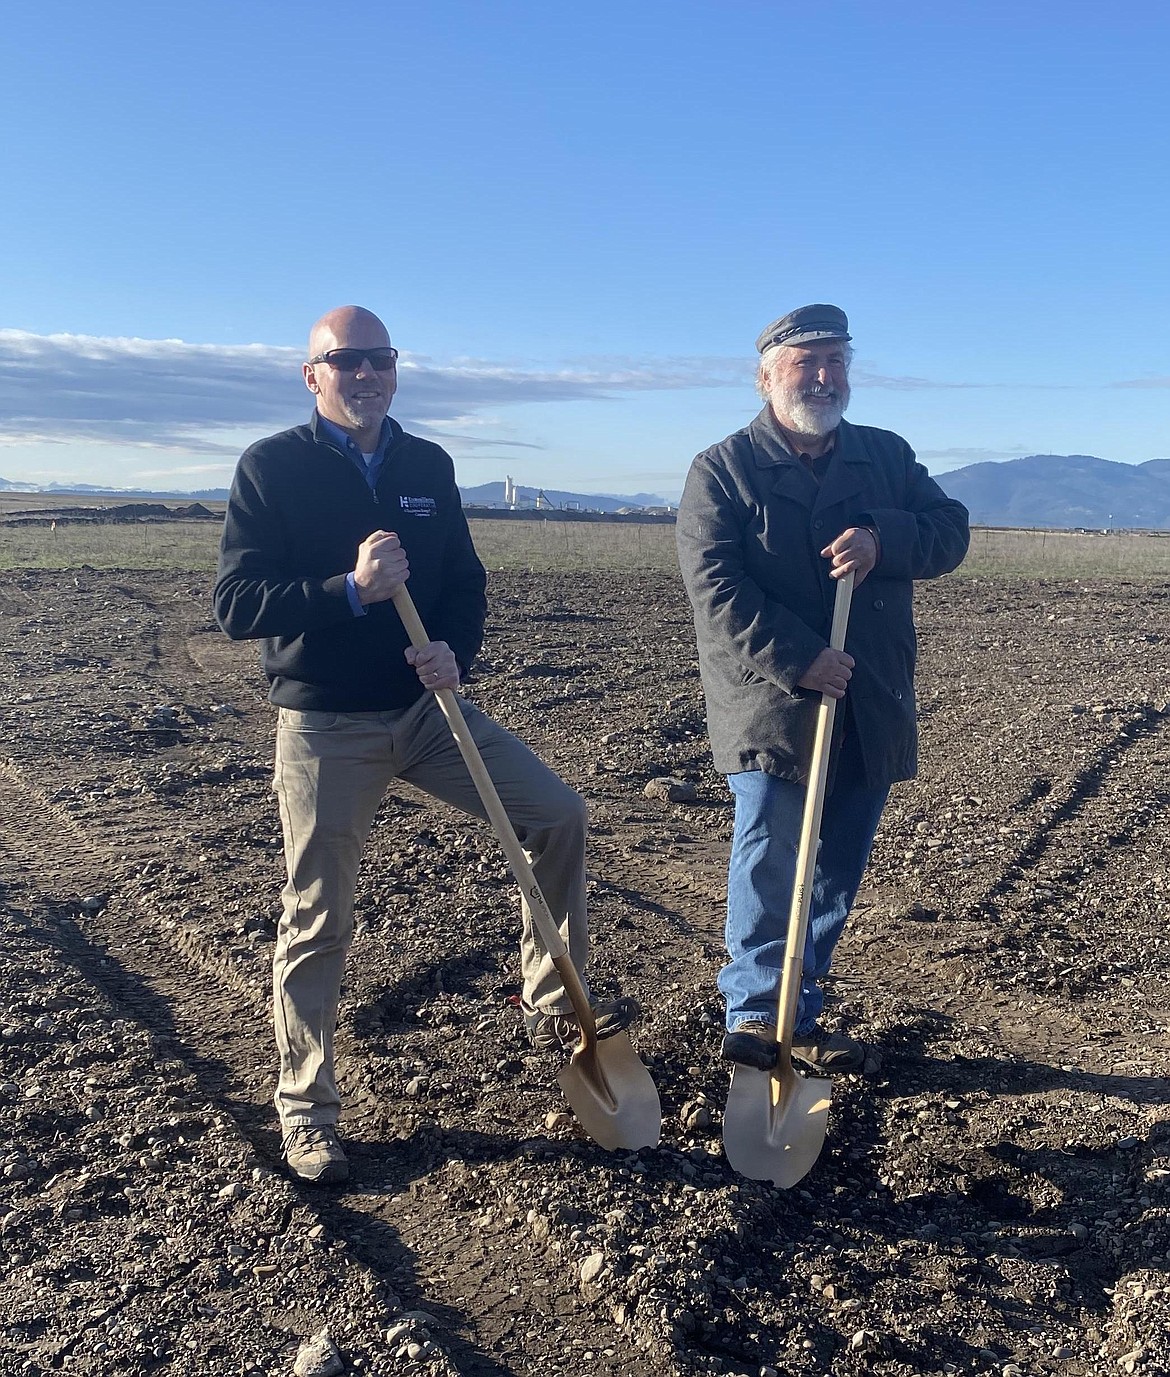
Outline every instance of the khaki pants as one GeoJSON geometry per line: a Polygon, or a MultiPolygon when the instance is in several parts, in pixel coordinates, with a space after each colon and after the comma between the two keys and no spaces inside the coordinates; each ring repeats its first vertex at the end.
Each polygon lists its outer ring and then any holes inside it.
{"type": "MultiPolygon", "coordinates": [[[[485,817],[477,792],[435,698],[430,693],[405,712],[347,714],[279,709],[274,782],[282,819],[287,875],[273,964],[274,1018],[280,1069],[275,1101],[283,1128],[336,1123],[340,1106],[334,1071],[334,1037],[345,962],[352,935],[354,891],[361,851],[388,784],[397,777],[474,816],[485,817]]],[[[460,700],[467,723],[579,972],[583,972],[588,950],[585,886],[586,807],[584,801],[520,742],[475,707],[460,700]]],[[[562,1012],[570,1007],[555,968],[534,931],[529,908],[522,901],[520,952],[524,1009],[562,1012]]]]}

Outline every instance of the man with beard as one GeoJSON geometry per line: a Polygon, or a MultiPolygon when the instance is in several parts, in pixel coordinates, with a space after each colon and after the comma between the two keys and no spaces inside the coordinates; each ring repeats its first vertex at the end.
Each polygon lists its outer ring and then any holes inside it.
{"type": "MultiPolygon", "coordinates": [[[[485,810],[432,691],[458,688],[480,649],[485,622],[485,572],[472,544],[450,458],[438,445],[409,435],[387,414],[397,386],[397,353],[382,322],[368,310],[350,305],[327,313],[312,329],[303,377],[317,404],[309,423],[257,442],[240,458],[228,503],[213,605],[219,625],[232,639],[261,638],[270,699],[279,708],[274,783],[282,820],[287,875],[273,961],[275,1031],[280,1063],[275,1097],[287,1166],[295,1179],[312,1184],[345,1181],[350,1167],[336,1131],[340,1102],[334,1068],[334,1040],[341,984],[353,927],[354,893],[361,849],[389,783],[399,778],[468,813],[483,817],[485,810]],[[391,599],[406,582],[432,642],[413,648],[391,599]]],[[[587,957],[584,801],[521,743],[468,702],[461,709],[579,973],[587,957]]],[[[539,942],[525,902],[521,930],[522,1009],[529,1038],[538,1050],[555,1051],[576,1041],[578,1028],[554,964],[539,942]]],[[[599,1038],[628,1026],[638,1007],[630,998],[595,1005],[599,1038]]]]}
{"type": "Polygon", "coordinates": [[[758,338],[757,389],[767,404],[749,425],[695,458],[678,512],[677,539],[681,570],[692,603],[714,764],[727,778],[735,803],[726,920],[727,961],[717,981],[727,1006],[723,1057],[764,1070],[775,1065],[777,1002],[817,707],[822,694],[846,701],[836,716],[793,1049],[827,1071],[861,1071],[867,1058],[864,1043],[822,1025],[823,981],[862,877],[890,785],[917,772],[917,740],[913,677],[916,643],[912,615],[912,581],[951,572],[964,558],[969,538],[967,512],[932,480],[903,439],[889,432],[843,421],[849,398],[850,338],[846,315],[836,306],[817,304],[797,309],[768,326],[758,338]],[[828,647],[836,581],[852,570],[856,585],[845,652],[828,647]]]}

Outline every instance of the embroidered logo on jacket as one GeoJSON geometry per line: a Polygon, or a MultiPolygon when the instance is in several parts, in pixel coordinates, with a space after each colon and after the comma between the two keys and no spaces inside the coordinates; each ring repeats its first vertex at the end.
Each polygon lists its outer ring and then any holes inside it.
{"type": "Polygon", "coordinates": [[[437,504],[435,498],[428,496],[408,496],[402,495],[399,500],[401,508],[405,514],[417,517],[431,517],[437,515],[437,504]]]}

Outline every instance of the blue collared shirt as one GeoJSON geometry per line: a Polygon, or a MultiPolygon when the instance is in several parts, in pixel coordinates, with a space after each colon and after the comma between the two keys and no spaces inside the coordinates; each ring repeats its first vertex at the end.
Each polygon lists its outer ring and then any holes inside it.
{"type": "Polygon", "coordinates": [[[378,444],[373,454],[368,461],[348,433],[318,412],[318,428],[354,462],[372,490],[375,488],[385,456],[386,449],[392,436],[392,428],[388,417],[383,419],[378,444]]]}
{"type": "MultiPolygon", "coordinates": [[[[392,432],[392,428],[388,417],[383,419],[378,445],[368,461],[348,433],[317,412],[319,430],[348,456],[362,474],[371,490],[375,490],[392,432]]],[[[346,587],[349,604],[355,616],[365,616],[366,610],[359,598],[352,570],[346,577],[346,587]]]]}

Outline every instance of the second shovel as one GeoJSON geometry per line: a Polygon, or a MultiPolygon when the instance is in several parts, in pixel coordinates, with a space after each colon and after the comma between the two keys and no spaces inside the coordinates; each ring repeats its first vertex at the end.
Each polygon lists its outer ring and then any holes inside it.
{"type": "MultiPolygon", "coordinates": [[[[793,1062],[792,1045],[821,824],[836,700],[823,693],[819,706],[805,802],[779,998],[777,1025],[778,1056],[776,1066],[769,1072],[738,1064],[734,1067],[724,1116],[723,1137],[725,1152],[731,1166],[745,1176],[787,1188],[801,1180],[814,1165],[825,1139],[832,1089],[831,1078],[814,1070],[798,1070],[793,1062]]],[[[843,651],[854,579],[852,571],[837,581],[830,647],[843,651]]]]}

